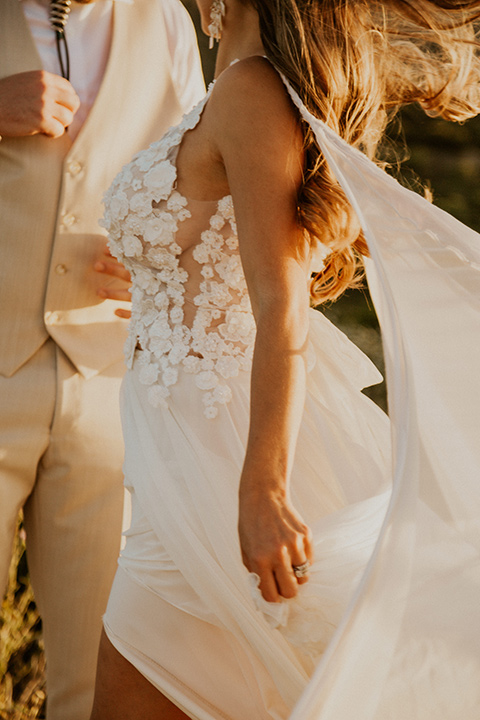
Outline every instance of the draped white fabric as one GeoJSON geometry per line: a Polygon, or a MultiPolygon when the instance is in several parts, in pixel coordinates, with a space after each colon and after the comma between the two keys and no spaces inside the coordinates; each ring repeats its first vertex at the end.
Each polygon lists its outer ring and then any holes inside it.
{"type": "MultiPolygon", "coordinates": [[[[297,634],[300,642],[316,634],[314,655],[319,656],[332,635],[373,548],[388,502],[389,425],[385,416],[358,388],[378,380],[378,373],[367,358],[321,314],[311,310],[311,343],[316,362],[309,374],[307,400],[291,485],[293,503],[316,532],[316,560],[308,590],[302,597],[309,613],[302,628],[302,604],[292,610],[294,625],[283,633],[271,628],[252,601],[249,576],[241,560],[237,535],[238,485],[245,449],[249,407],[249,376],[246,372],[231,380],[233,401],[222,407],[214,423],[205,419],[194,375],[182,374],[173,389],[168,408],[154,408],[147,400],[147,387],[139,382],[136,366],[126,374],[122,412],[126,445],[124,469],[127,486],[133,491],[134,516],[120,564],[129,577],[181,612],[171,623],[195,625],[183,613],[225,631],[224,644],[239,643],[243,651],[236,654],[257,678],[265,709],[253,707],[261,717],[285,718],[306,686],[316,661],[288,641],[297,634]],[[258,662],[266,674],[259,680],[258,662]]],[[[170,670],[170,649],[157,644],[154,655],[144,649],[148,637],[157,635],[151,614],[125,603],[125,592],[115,592],[106,613],[106,629],[115,645],[138,667],[138,654],[130,655],[124,632],[135,614],[139,626],[128,643],[153,659],[155,665],[143,673],[165,693],[164,667],[170,670]]],[[[218,676],[212,669],[212,684],[202,683],[202,698],[222,710],[226,717],[244,720],[224,686],[230,682],[225,664],[218,676]]],[[[187,674],[173,698],[195,718],[205,718],[185,687],[195,680],[187,674]]],[[[217,660],[208,652],[209,628],[205,628],[206,655],[202,662],[215,666],[217,660]]],[[[190,647],[183,648],[187,668],[190,647]]]]}
{"type": "Polygon", "coordinates": [[[380,321],[385,352],[389,408],[392,425],[394,483],[391,503],[375,551],[349,610],[290,720],[381,720],[407,718],[454,720],[478,720],[480,709],[480,236],[419,196],[405,189],[308,113],[293,91],[292,98],[314,131],[319,144],[360,219],[370,249],[369,282],[380,321]]]}

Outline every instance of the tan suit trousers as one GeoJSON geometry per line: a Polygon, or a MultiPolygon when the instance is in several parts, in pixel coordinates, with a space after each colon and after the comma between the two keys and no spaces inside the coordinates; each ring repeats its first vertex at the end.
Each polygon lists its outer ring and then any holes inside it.
{"type": "Polygon", "coordinates": [[[20,508],[24,506],[28,562],[36,600],[43,620],[47,665],[47,720],[88,720],[92,702],[97,652],[104,610],[115,571],[121,536],[123,495],[122,474],[123,449],[119,413],[119,391],[124,365],[121,361],[88,381],[83,378],[51,339],[32,358],[10,378],[0,378],[0,583],[6,582],[17,515],[20,508]]]}

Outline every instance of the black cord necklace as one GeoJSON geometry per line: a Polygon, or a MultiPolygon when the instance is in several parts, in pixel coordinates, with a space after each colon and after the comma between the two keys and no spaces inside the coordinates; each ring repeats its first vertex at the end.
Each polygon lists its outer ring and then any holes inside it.
{"type": "Polygon", "coordinates": [[[50,0],[50,23],[56,35],[56,43],[61,72],[63,77],[69,80],[70,70],[70,65],[68,47],[65,32],[65,28],[70,10],[71,0],[50,0]]]}

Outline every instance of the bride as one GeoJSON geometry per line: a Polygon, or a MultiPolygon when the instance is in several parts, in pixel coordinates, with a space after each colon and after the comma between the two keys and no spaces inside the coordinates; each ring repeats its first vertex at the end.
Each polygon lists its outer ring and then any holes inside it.
{"type": "Polygon", "coordinates": [[[176,126],[123,169],[106,195],[105,223],[112,251],[132,273],[132,311],[122,403],[126,449],[125,482],[132,495],[133,516],[106,612],[92,720],[147,718],[343,720],[477,720],[480,702],[479,357],[480,242],[476,234],[388,177],[374,161],[388,120],[400,105],[416,101],[430,114],[461,122],[480,110],[479,65],[473,25],[480,16],[480,2],[322,0],[197,0],[205,30],[219,41],[216,79],[203,101],[176,126]],[[356,281],[364,255],[367,273],[382,328],[387,368],[390,420],[360,391],[380,376],[365,356],[311,306],[335,298],[356,281]]]}

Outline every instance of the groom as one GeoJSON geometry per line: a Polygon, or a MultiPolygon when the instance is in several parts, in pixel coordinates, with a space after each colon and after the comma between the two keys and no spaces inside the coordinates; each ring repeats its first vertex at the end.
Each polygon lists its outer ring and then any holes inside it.
{"type": "Polygon", "coordinates": [[[203,95],[204,89],[193,26],[179,0],[102,0],[90,4],[73,2],[65,30],[70,54],[70,81],[62,77],[53,30],[49,22],[49,0],[0,0],[0,238],[2,258],[0,274],[0,587],[5,588],[18,510],[24,508],[29,566],[37,603],[42,615],[47,662],[48,720],[86,720],[90,714],[101,619],[116,566],[122,519],[122,451],[118,406],[119,387],[123,371],[124,320],[114,314],[120,304],[111,298],[124,297],[126,285],[114,277],[98,275],[93,266],[121,276],[121,268],[101,259],[105,239],[97,223],[102,213],[101,196],[121,167],[137,151],[157,138],[203,95]]]}

